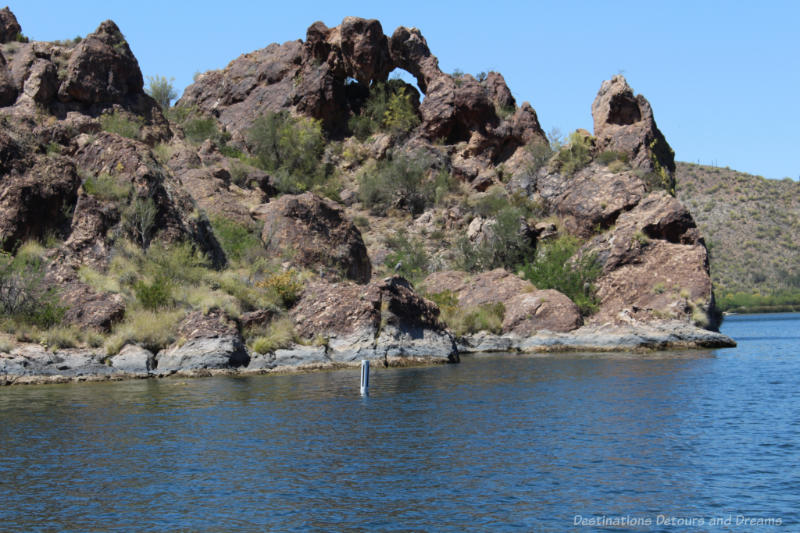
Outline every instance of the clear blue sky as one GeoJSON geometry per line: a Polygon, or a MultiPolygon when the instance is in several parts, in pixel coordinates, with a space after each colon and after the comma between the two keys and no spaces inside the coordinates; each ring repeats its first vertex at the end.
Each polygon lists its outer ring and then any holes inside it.
{"type": "Polygon", "coordinates": [[[21,0],[10,3],[26,35],[38,40],[66,39],[92,32],[103,19],[114,19],[128,39],[144,74],[174,77],[179,94],[197,71],[221,68],[237,56],[272,43],[304,38],[306,28],[318,19],[333,27],[348,15],[379,19],[388,35],[399,25],[419,27],[444,71],[460,70],[471,73],[492,70],[501,71],[518,102],[531,101],[546,132],[555,126],[565,133],[580,127],[592,130],[591,104],[602,81],[622,71],[635,91],[645,95],[652,104],[658,124],[680,160],[725,166],[770,178],[800,176],[800,151],[798,147],[800,68],[800,2],[673,2],[619,1],[527,2],[479,1],[446,2],[406,0],[393,2],[306,1],[285,3],[229,1],[57,1],[21,0]]]}

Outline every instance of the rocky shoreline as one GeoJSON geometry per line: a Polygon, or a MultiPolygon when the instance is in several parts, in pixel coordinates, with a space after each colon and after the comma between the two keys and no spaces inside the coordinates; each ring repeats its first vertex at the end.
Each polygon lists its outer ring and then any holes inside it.
{"type": "Polygon", "coordinates": [[[416,366],[455,363],[459,362],[460,356],[473,353],[500,352],[525,353],[594,351],[598,352],[682,349],[704,349],[732,347],[737,343],[727,336],[677,321],[666,321],[651,324],[585,326],[568,333],[543,331],[531,336],[494,335],[483,332],[453,340],[450,350],[442,350],[442,343],[408,342],[386,342],[387,336],[371,349],[351,350],[345,356],[327,346],[307,346],[297,345],[268,354],[252,353],[226,338],[206,339],[154,354],[140,346],[128,345],[115,356],[109,357],[100,349],[73,349],[50,351],[37,344],[23,344],[7,353],[0,353],[0,386],[108,381],[171,377],[207,377],[221,375],[254,375],[276,373],[298,373],[359,366],[361,359],[367,359],[386,367],[416,366]]]}

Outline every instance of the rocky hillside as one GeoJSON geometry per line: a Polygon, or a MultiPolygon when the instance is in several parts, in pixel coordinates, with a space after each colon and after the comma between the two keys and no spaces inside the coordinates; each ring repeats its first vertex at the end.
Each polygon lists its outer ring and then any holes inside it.
{"type": "Polygon", "coordinates": [[[711,271],[719,304],[725,309],[800,309],[800,184],[790,179],[770,180],[724,168],[712,167],[686,163],[677,163],[677,196],[691,211],[704,235],[712,254],[711,271]]]}
{"type": "Polygon", "coordinates": [[[418,29],[399,27],[388,37],[378,21],[348,17],[337,28],[312,23],[304,40],[271,45],[233,60],[225,69],[203,73],[172,108],[163,109],[145,90],[139,66],[118,26],[108,20],[85,38],[67,42],[27,42],[12,12],[2,11],[0,70],[0,213],[0,305],[6,373],[24,372],[27,349],[87,348],[87,365],[144,371],[243,367],[262,370],[283,365],[341,363],[365,357],[389,360],[421,357],[457,360],[459,350],[600,346],[593,328],[617,328],[614,338],[649,346],[713,344],[723,342],[692,327],[715,327],[716,317],[706,247],[690,213],[673,197],[675,160],[646,99],[634,93],[621,75],[603,83],[592,106],[595,132],[575,131],[565,143],[546,138],[530,103],[517,104],[500,73],[444,74],[418,29]],[[390,75],[401,68],[416,77],[416,87],[390,75]]]}

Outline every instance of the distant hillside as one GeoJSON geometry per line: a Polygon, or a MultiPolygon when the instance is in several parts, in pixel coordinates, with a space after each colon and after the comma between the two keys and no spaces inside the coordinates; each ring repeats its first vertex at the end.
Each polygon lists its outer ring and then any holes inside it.
{"type": "Polygon", "coordinates": [[[800,184],[790,179],[770,180],[729,169],[686,163],[676,163],[677,198],[689,208],[706,239],[712,257],[711,270],[718,302],[722,309],[775,310],[800,309],[800,184]]]}

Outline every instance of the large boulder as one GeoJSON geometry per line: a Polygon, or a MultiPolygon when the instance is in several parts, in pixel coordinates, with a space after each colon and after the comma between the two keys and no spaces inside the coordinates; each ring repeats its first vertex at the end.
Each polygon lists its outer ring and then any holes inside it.
{"type": "Polygon", "coordinates": [[[178,328],[181,343],[159,352],[156,357],[158,372],[209,369],[227,369],[247,366],[250,358],[243,341],[234,322],[222,312],[217,309],[213,309],[205,314],[199,311],[192,312],[182,321],[178,328]]]}
{"type": "Polygon", "coordinates": [[[129,96],[139,95],[143,93],[143,79],[138,63],[122,33],[113,21],[105,20],[95,31],[82,40],[73,53],[67,67],[67,73],[59,92],[60,97],[65,100],[73,100],[88,104],[109,102],[117,102],[129,96]]]}
{"type": "MultiPolygon", "coordinates": [[[[38,156],[15,160],[4,160],[0,165],[9,168],[0,183],[0,246],[7,251],[12,250],[21,240],[43,238],[47,232],[68,224],[67,211],[75,203],[80,180],[75,165],[65,157],[54,157],[38,156]]],[[[11,154],[20,148],[0,133],[0,153],[5,152],[11,154]]]]}
{"type": "Polygon", "coordinates": [[[673,318],[691,321],[703,327],[716,327],[718,320],[714,305],[707,250],[692,217],[681,203],[664,192],[660,191],[648,196],[633,209],[618,217],[615,229],[595,238],[586,244],[582,253],[595,253],[603,269],[596,283],[600,305],[598,313],[591,318],[594,323],[673,318]]]}
{"type": "Polygon", "coordinates": [[[542,172],[535,184],[535,190],[544,201],[549,209],[563,219],[566,229],[585,238],[591,237],[600,229],[605,229],[613,225],[620,214],[635,207],[647,193],[645,184],[634,171],[613,172],[606,167],[596,164],[592,164],[568,178],[557,172],[553,173],[542,172]]]}
{"type": "Polygon", "coordinates": [[[336,277],[340,275],[360,283],[368,283],[371,277],[371,264],[360,232],[346,216],[343,208],[336,203],[309,192],[300,195],[285,195],[263,206],[260,215],[265,221],[261,236],[267,251],[284,257],[298,267],[321,271],[323,275],[336,277]]]}
{"type": "Polygon", "coordinates": [[[674,175],[675,168],[674,153],[656,124],[650,104],[643,95],[635,95],[623,76],[617,75],[610,80],[604,81],[592,106],[597,152],[612,150],[627,154],[632,167],[657,174],[661,187],[674,191],[674,175]]]}
{"type": "Polygon", "coordinates": [[[432,303],[417,295],[407,281],[399,277],[392,277],[363,286],[347,282],[337,283],[315,282],[306,287],[300,300],[290,311],[298,335],[308,338],[322,337],[327,340],[328,356],[332,361],[353,361],[361,358],[382,359],[399,356],[425,357],[449,360],[457,359],[453,340],[438,320],[439,309],[432,303]]]}
{"type": "Polygon", "coordinates": [[[22,29],[15,16],[7,6],[0,11],[0,43],[6,43],[11,42],[17,39],[17,37],[21,35],[22,29]]]}
{"type": "Polygon", "coordinates": [[[422,284],[427,294],[435,294],[449,291],[457,298],[459,307],[465,309],[491,304],[503,303],[505,311],[501,333],[524,337],[532,335],[541,330],[560,332],[570,331],[580,327],[583,323],[579,308],[566,296],[555,290],[537,290],[534,285],[503,269],[499,268],[491,271],[475,274],[458,271],[445,271],[433,273],[426,278],[422,284]]]}

